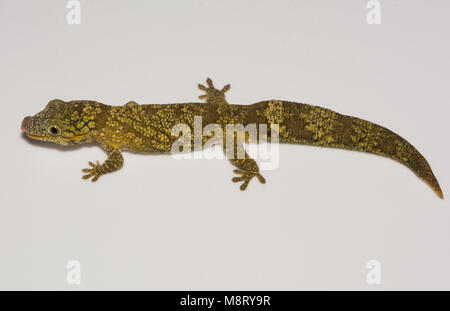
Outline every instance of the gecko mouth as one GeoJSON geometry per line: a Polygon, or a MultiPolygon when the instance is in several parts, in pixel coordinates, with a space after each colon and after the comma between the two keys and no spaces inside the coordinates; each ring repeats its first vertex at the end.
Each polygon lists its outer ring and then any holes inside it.
{"type": "Polygon", "coordinates": [[[27,136],[31,138],[38,139],[48,138],[47,136],[43,136],[33,135],[26,133],[25,132],[26,136],[27,136]]]}
{"type": "MultiPolygon", "coordinates": [[[[29,137],[35,139],[48,139],[57,138],[53,136],[44,136],[34,135],[26,133],[25,134],[29,137]]],[[[76,140],[81,138],[85,136],[84,134],[80,134],[73,137],[59,137],[61,138],[68,141],[72,140],[76,140]]]]}
{"type": "Polygon", "coordinates": [[[25,135],[31,138],[36,139],[44,140],[46,139],[53,138],[49,136],[44,136],[34,135],[27,133],[25,133],[25,135]]]}

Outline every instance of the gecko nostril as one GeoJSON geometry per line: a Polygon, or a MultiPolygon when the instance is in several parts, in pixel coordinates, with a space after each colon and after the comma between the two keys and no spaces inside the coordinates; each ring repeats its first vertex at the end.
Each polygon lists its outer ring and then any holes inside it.
{"type": "Polygon", "coordinates": [[[32,118],[31,116],[28,116],[24,118],[21,124],[21,130],[24,130],[26,126],[32,118]]]}

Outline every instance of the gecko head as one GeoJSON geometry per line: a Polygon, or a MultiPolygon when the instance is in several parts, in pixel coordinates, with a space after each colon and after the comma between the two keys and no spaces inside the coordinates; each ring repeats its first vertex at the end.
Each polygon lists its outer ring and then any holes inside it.
{"type": "Polygon", "coordinates": [[[49,102],[45,109],[33,116],[26,116],[22,122],[21,128],[24,132],[26,136],[36,140],[53,142],[62,145],[70,145],[90,141],[90,132],[95,129],[95,124],[96,116],[102,111],[101,104],[93,101],[76,101],[66,102],[56,99],[49,102]]]}

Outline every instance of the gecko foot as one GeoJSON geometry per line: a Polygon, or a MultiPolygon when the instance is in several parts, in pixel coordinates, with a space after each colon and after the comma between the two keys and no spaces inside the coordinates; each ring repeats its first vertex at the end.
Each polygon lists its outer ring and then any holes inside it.
{"type": "Polygon", "coordinates": [[[85,175],[81,177],[84,179],[88,179],[91,177],[92,177],[91,181],[95,183],[102,174],[100,171],[101,164],[97,160],[96,164],[89,162],[89,164],[92,168],[81,169],[83,170],[81,171],[88,174],[85,175]]]}
{"type": "Polygon", "coordinates": [[[242,176],[237,177],[233,177],[232,180],[234,183],[239,182],[243,181],[243,182],[240,187],[241,192],[242,191],[246,190],[247,187],[250,181],[253,177],[257,177],[261,184],[265,184],[265,179],[259,172],[255,172],[242,170],[237,169],[232,172],[242,176]]]}
{"type": "Polygon", "coordinates": [[[217,90],[214,86],[212,80],[208,77],[206,81],[208,87],[205,86],[201,84],[198,84],[198,88],[206,93],[206,94],[201,95],[200,94],[199,99],[206,100],[207,103],[226,103],[225,98],[225,94],[230,88],[230,84],[225,85],[222,89],[223,90],[217,90]]]}

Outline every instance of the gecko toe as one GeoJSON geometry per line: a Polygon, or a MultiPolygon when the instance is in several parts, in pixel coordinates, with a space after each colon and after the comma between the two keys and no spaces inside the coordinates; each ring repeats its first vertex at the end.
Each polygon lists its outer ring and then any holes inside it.
{"type": "Polygon", "coordinates": [[[234,173],[240,175],[232,178],[232,182],[236,183],[239,182],[243,182],[240,187],[241,192],[242,191],[246,190],[247,187],[250,181],[255,177],[257,177],[260,183],[263,184],[266,182],[265,178],[258,172],[248,171],[237,169],[233,170],[234,173]]]}
{"type": "Polygon", "coordinates": [[[232,182],[236,183],[242,181],[246,180],[246,178],[242,176],[240,177],[234,177],[232,178],[232,182]]]}
{"type": "Polygon", "coordinates": [[[223,94],[230,90],[231,87],[230,84],[228,84],[224,86],[220,92],[223,94]]]}
{"type": "Polygon", "coordinates": [[[88,179],[93,175],[91,174],[85,174],[87,175],[83,175],[82,178],[83,179],[87,180],[88,179]]]}
{"type": "Polygon", "coordinates": [[[240,189],[241,191],[245,191],[246,190],[250,180],[246,180],[241,184],[240,189]]]}
{"type": "Polygon", "coordinates": [[[265,178],[259,173],[256,175],[261,184],[265,184],[266,182],[265,178]]]}
{"type": "Polygon", "coordinates": [[[214,86],[212,81],[213,80],[208,77],[206,81],[206,82],[210,88],[214,88],[214,86]]]}

